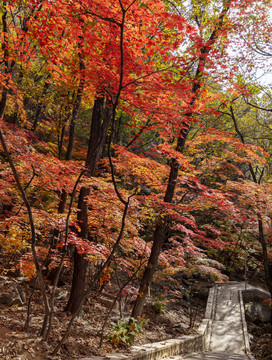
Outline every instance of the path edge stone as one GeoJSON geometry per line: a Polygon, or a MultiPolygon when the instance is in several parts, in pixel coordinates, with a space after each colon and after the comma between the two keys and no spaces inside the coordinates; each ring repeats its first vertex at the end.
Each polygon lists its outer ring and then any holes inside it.
{"type": "Polygon", "coordinates": [[[239,296],[241,315],[242,324],[243,338],[244,336],[245,352],[246,354],[250,360],[254,360],[256,359],[252,356],[250,348],[249,337],[246,320],[245,317],[245,311],[243,297],[243,293],[247,290],[239,290],[239,296]]]}

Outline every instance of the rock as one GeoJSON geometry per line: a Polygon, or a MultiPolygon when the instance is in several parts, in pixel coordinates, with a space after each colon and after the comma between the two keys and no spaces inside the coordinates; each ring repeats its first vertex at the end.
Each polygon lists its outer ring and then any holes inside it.
{"type": "Polygon", "coordinates": [[[58,293],[57,291],[55,296],[57,300],[61,300],[66,298],[68,295],[68,291],[59,291],[58,293]]]}
{"type": "Polygon", "coordinates": [[[179,316],[180,321],[179,324],[178,322],[179,326],[186,327],[187,325],[185,324],[189,324],[190,320],[191,319],[187,316],[182,314],[179,316]]]}
{"type": "Polygon", "coordinates": [[[23,286],[18,285],[16,289],[23,303],[25,303],[26,299],[26,295],[22,287],[23,286]]]}
{"type": "Polygon", "coordinates": [[[12,302],[11,306],[16,305],[21,306],[25,303],[20,299],[22,298],[16,297],[18,298],[14,298],[12,302]]]}
{"type": "Polygon", "coordinates": [[[98,356],[92,356],[90,357],[81,358],[78,360],[105,360],[109,358],[98,356]]]}
{"type": "Polygon", "coordinates": [[[5,293],[0,294],[0,303],[4,305],[11,306],[13,302],[13,299],[12,294],[8,293],[7,293],[3,292],[5,293]]]}
{"type": "Polygon", "coordinates": [[[256,303],[260,303],[264,300],[268,298],[270,298],[270,293],[260,288],[253,288],[251,289],[243,290],[242,295],[243,293],[243,299],[244,303],[254,302],[256,303]]]}
{"type": "Polygon", "coordinates": [[[18,286],[14,289],[8,292],[4,292],[0,294],[0,303],[4,305],[11,306],[16,305],[21,306],[24,304],[25,300],[25,294],[22,288],[18,286]]]}
{"type": "MultiPolygon", "coordinates": [[[[98,298],[97,301],[107,307],[110,308],[112,307],[114,300],[114,298],[110,298],[105,296],[105,294],[104,294],[98,298]]],[[[113,309],[119,310],[118,309],[119,302],[117,301],[114,306],[113,309]]]]}
{"type": "Polygon", "coordinates": [[[245,307],[246,314],[251,321],[253,322],[258,321],[269,322],[270,320],[271,314],[271,310],[270,310],[266,307],[258,303],[253,302],[249,302],[251,303],[246,304],[245,307]]]}
{"type": "Polygon", "coordinates": [[[4,276],[0,276],[0,281],[5,281],[9,280],[9,278],[4,276]]]}
{"type": "Polygon", "coordinates": [[[182,330],[184,332],[189,329],[189,325],[180,322],[175,324],[171,327],[175,330],[182,330]]]}

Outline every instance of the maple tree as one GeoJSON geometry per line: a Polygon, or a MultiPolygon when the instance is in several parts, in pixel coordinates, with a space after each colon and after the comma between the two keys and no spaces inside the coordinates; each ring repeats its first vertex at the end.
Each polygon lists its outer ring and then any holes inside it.
{"type": "MultiPolygon", "coordinates": [[[[84,0],[31,1],[27,3],[19,1],[3,1],[1,24],[1,64],[0,137],[2,146],[0,190],[1,200],[1,255],[14,255],[14,262],[29,278],[37,276],[42,289],[45,313],[42,335],[48,341],[53,319],[55,290],[63,269],[74,269],[69,301],[65,308],[73,314],[66,333],[55,351],[59,349],[87,296],[98,296],[120,267],[126,276],[123,287],[131,283],[140,285],[132,314],[134,318],[142,314],[145,298],[157,268],[160,276],[170,277],[178,271],[197,272],[221,281],[227,278],[220,271],[222,265],[206,257],[209,252],[217,255],[226,248],[235,249],[235,238],[222,225],[222,221],[238,229],[242,220],[250,233],[255,235],[254,225],[258,225],[258,234],[265,260],[264,264],[268,288],[271,292],[270,274],[271,254],[268,232],[270,205],[267,164],[269,147],[265,141],[253,139],[254,130],[248,131],[252,140],[247,146],[243,130],[270,99],[267,91],[262,98],[254,87],[253,99],[249,99],[252,87],[241,74],[237,75],[237,64],[228,53],[230,47],[242,42],[240,35],[249,35],[246,25],[249,19],[253,35],[261,34],[261,25],[267,22],[267,5],[265,1],[191,1],[184,4],[180,2],[114,0],[103,2],[84,0]],[[52,294],[46,292],[44,280],[45,268],[54,269],[52,294]],[[249,111],[248,106],[253,102],[256,107],[249,111]],[[237,121],[237,111],[244,128],[237,121]],[[234,134],[228,132],[230,123],[234,134]],[[255,19],[250,18],[254,9],[255,19]],[[243,170],[249,170],[250,178],[243,170]],[[205,222],[203,214],[209,215],[205,222]]],[[[242,62],[250,67],[254,65],[251,58],[242,62]]],[[[266,126],[266,138],[271,129],[266,126]]],[[[247,40],[243,49],[249,49],[247,40]]]]}
{"type": "MultiPolygon", "coordinates": [[[[184,149],[185,144],[190,128],[190,122],[193,121],[195,108],[199,94],[205,81],[205,72],[210,53],[213,49],[217,41],[224,26],[224,19],[231,6],[231,1],[227,2],[223,2],[216,21],[216,26],[211,29],[210,34],[206,31],[210,29],[209,21],[214,21],[213,17],[207,22],[210,9],[207,3],[207,10],[204,3],[204,10],[192,3],[192,13],[199,28],[199,36],[201,40],[198,44],[197,51],[195,55],[196,67],[191,80],[191,98],[189,98],[189,107],[188,111],[184,113],[183,127],[177,137],[176,151],[182,153],[184,149]],[[203,19],[203,25],[201,23],[203,19]],[[205,30],[205,24],[207,27],[205,30]]],[[[150,258],[140,286],[140,292],[135,303],[132,313],[132,318],[141,315],[146,295],[154,274],[159,256],[165,236],[167,225],[167,219],[162,218],[159,222],[154,233],[153,246],[150,258]]],[[[171,158],[171,169],[167,187],[164,198],[164,202],[171,203],[173,200],[179,169],[179,164],[176,158],[171,158]]],[[[215,13],[217,13],[218,9],[216,6],[215,13]]]]}

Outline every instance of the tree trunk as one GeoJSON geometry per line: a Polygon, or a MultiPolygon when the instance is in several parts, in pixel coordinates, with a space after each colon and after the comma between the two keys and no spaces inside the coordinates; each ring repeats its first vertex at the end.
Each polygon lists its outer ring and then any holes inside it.
{"type": "Polygon", "coordinates": [[[58,148],[59,156],[59,160],[61,160],[62,156],[62,150],[64,138],[65,131],[66,125],[64,124],[61,129],[61,134],[59,138],[58,148]]]}
{"type": "Polygon", "coordinates": [[[91,127],[90,132],[88,150],[85,167],[88,167],[91,176],[95,176],[97,169],[98,162],[101,158],[103,149],[106,141],[107,134],[112,116],[112,107],[108,99],[105,104],[105,97],[98,97],[95,101],[93,110],[91,127]]]}
{"type": "Polygon", "coordinates": [[[160,255],[165,236],[167,225],[167,219],[159,221],[161,222],[156,226],[153,237],[153,244],[150,256],[142,278],[139,290],[139,293],[135,302],[131,315],[132,318],[136,318],[142,315],[143,309],[144,304],[148,293],[148,289],[150,286],[157,266],[159,255],[160,255]]]}
{"type": "Polygon", "coordinates": [[[79,54],[80,62],[80,80],[76,97],[72,112],[69,129],[69,137],[66,155],[65,159],[67,160],[71,160],[74,147],[75,139],[75,135],[76,125],[78,117],[84,89],[85,83],[85,65],[84,60],[81,54],[79,54]]]}
{"type": "MultiPolygon", "coordinates": [[[[153,243],[149,260],[144,272],[141,282],[139,292],[132,311],[131,317],[136,318],[142,315],[143,308],[148,291],[148,289],[150,286],[157,266],[160,253],[161,253],[163,244],[166,237],[166,234],[168,222],[168,218],[160,221],[157,225],[154,232],[153,239],[153,243]]],[[[164,202],[171,203],[173,199],[177,181],[179,167],[178,163],[175,159],[171,159],[170,172],[167,187],[164,198],[164,202]]],[[[176,148],[177,151],[183,152],[185,144],[189,131],[189,126],[185,125],[181,131],[178,140],[176,148]]]]}
{"type": "Polygon", "coordinates": [[[5,109],[7,101],[8,89],[7,87],[4,87],[2,91],[2,93],[0,103],[0,118],[4,119],[3,118],[5,112],[5,109]]]}
{"type": "Polygon", "coordinates": [[[59,214],[63,214],[65,209],[65,205],[67,200],[67,193],[63,188],[61,195],[60,202],[58,208],[58,212],[59,214]]]}
{"type": "MultiPolygon", "coordinates": [[[[108,130],[112,116],[112,108],[108,101],[105,106],[105,97],[98,97],[95,101],[93,110],[89,141],[88,151],[85,165],[89,170],[89,176],[95,176],[97,170],[97,166],[102,154],[103,147],[104,147],[108,130]]],[[[74,259],[73,280],[69,299],[65,310],[74,314],[77,310],[84,292],[88,262],[78,252],[75,248],[74,259]]],[[[89,195],[91,189],[83,187],[81,190],[78,205],[79,213],[82,216],[79,218],[81,230],[80,236],[86,240],[88,237],[88,207],[85,201],[82,200],[82,197],[89,195]]]]}
{"type": "MultiPolygon", "coordinates": [[[[74,256],[74,261],[73,276],[72,285],[68,302],[65,308],[65,311],[70,311],[71,313],[75,313],[79,306],[85,290],[85,282],[87,271],[87,266],[88,262],[84,258],[78,251],[75,247],[74,256]]],[[[90,195],[90,187],[82,187],[80,191],[78,203],[78,207],[79,209],[78,213],[77,218],[80,228],[80,234],[79,234],[82,239],[86,240],[88,236],[88,205],[86,201],[86,196],[90,195]]]]}

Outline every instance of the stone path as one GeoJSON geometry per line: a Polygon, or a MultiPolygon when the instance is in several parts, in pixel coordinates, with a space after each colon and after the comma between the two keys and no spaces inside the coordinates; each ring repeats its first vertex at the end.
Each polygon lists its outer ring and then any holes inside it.
{"type": "MultiPolygon", "coordinates": [[[[181,357],[180,360],[249,360],[248,356],[247,355],[235,354],[226,354],[221,352],[217,353],[216,352],[213,352],[209,353],[205,353],[192,355],[189,357],[181,357]]],[[[178,360],[178,359],[179,358],[175,359],[178,360]]]]}
{"type": "Polygon", "coordinates": [[[220,285],[217,285],[216,294],[216,302],[211,329],[210,338],[208,341],[207,348],[208,352],[200,354],[190,355],[180,357],[180,359],[195,360],[249,360],[249,358],[245,352],[245,347],[241,311],[239,299],[239,290],[245,290],[245,283],[230,283],[232,282],[220,285]]]}

